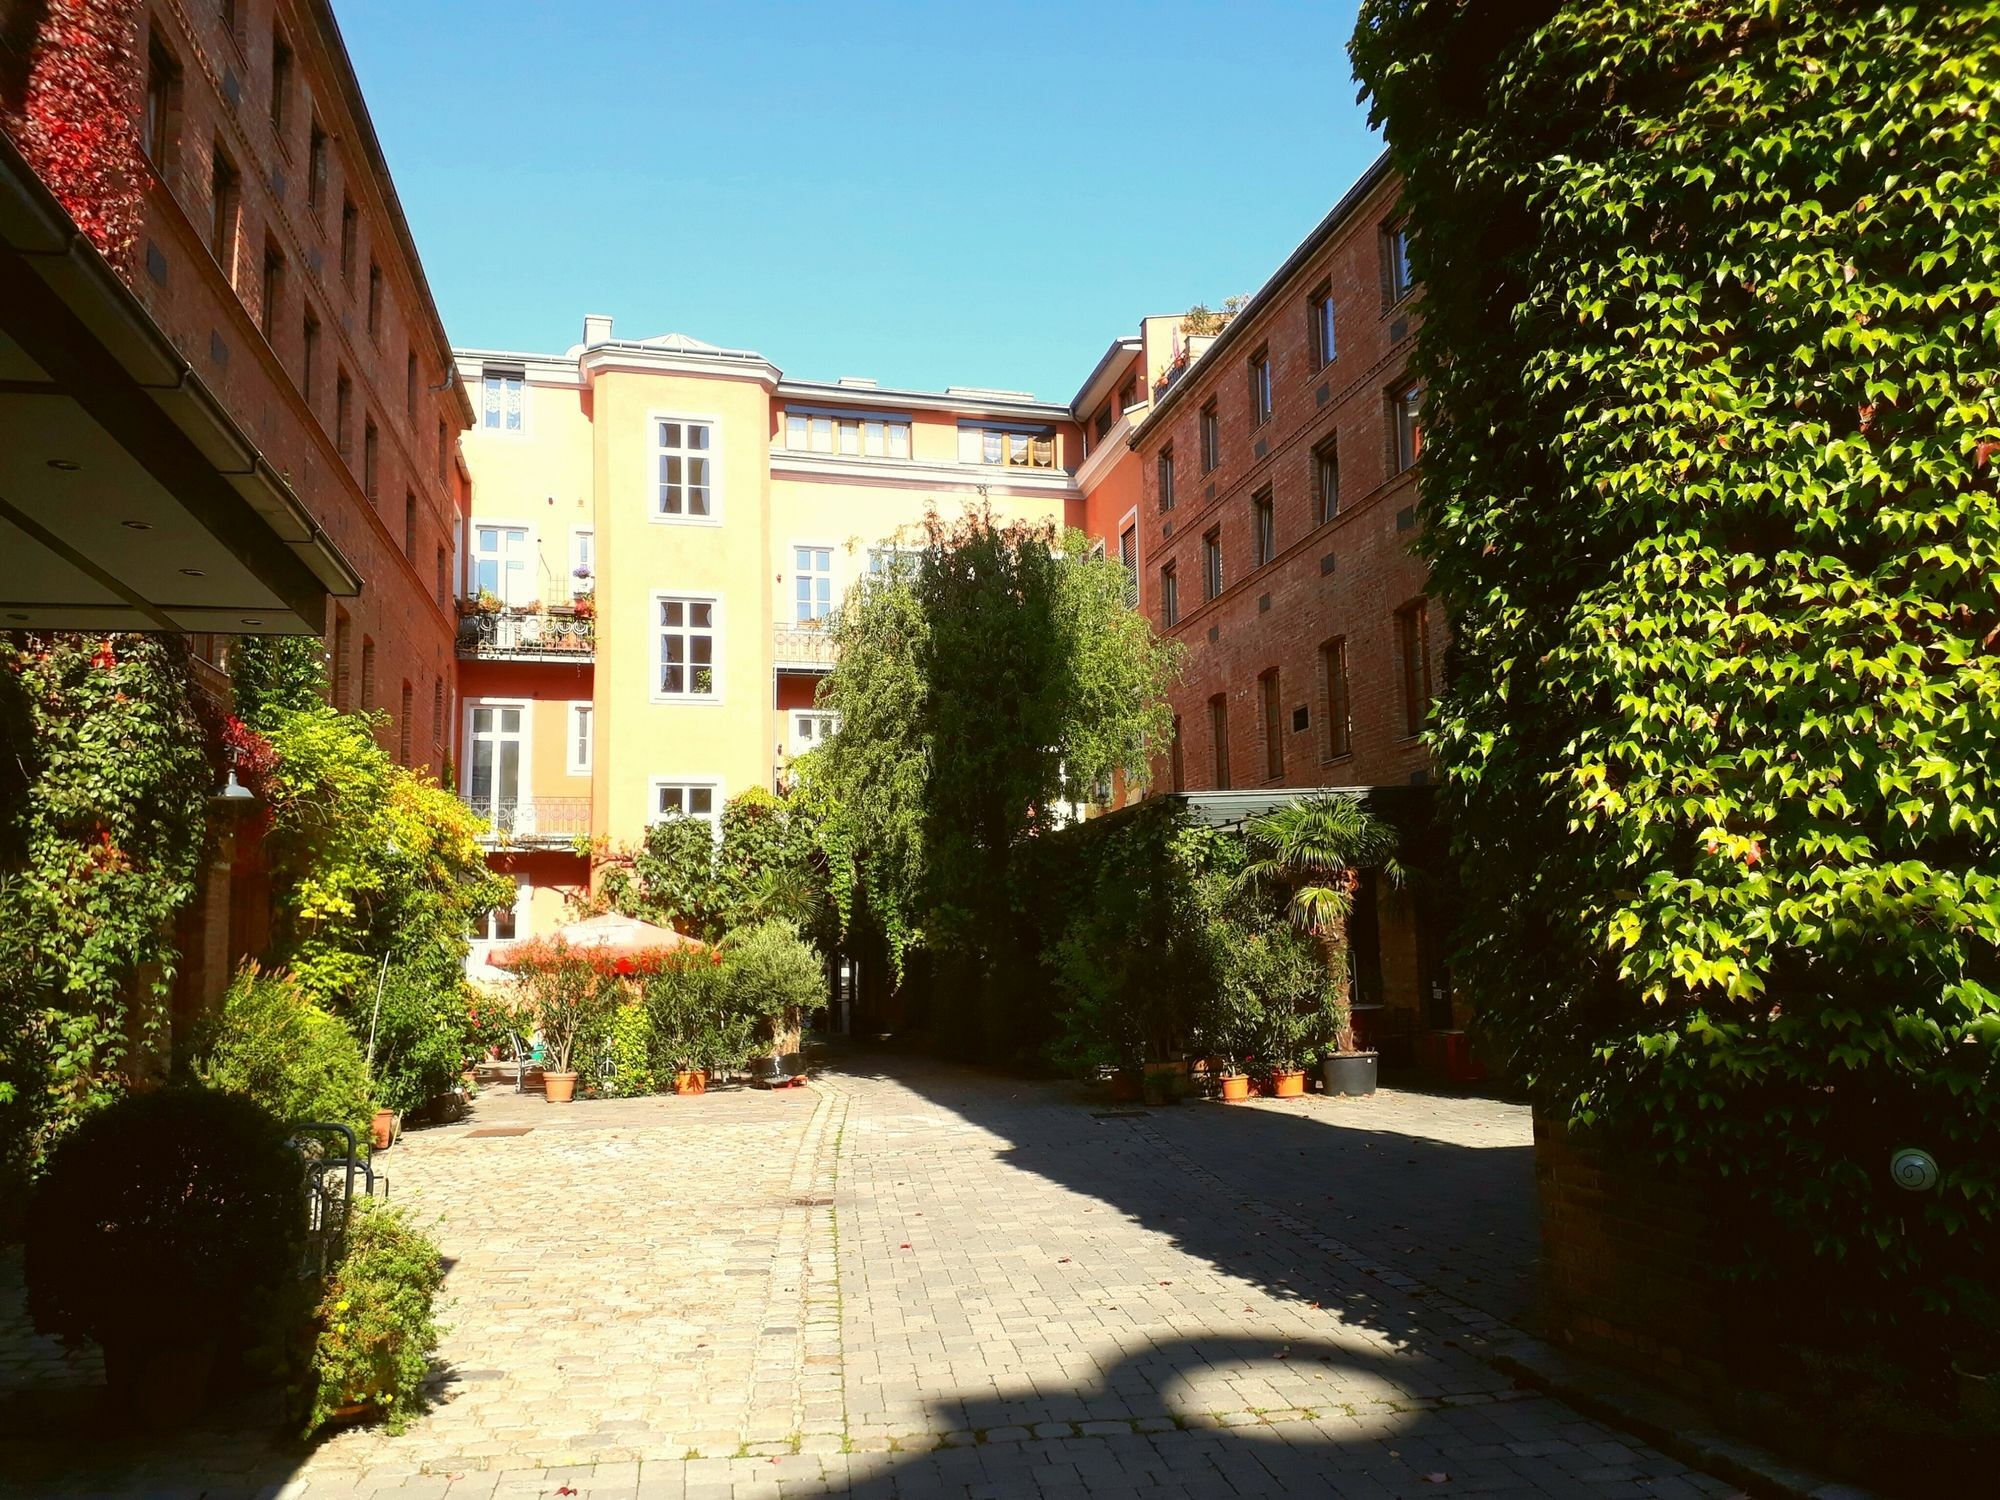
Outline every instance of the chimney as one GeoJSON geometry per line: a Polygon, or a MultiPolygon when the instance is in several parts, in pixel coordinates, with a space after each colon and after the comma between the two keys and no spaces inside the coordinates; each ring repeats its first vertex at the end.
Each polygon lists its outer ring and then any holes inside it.
{"type": "Polygon", "coordinates": [[[611,341],[613,318],[609,315],[587,314],[584,319],[583,345],[588,348],[611,341]]]}

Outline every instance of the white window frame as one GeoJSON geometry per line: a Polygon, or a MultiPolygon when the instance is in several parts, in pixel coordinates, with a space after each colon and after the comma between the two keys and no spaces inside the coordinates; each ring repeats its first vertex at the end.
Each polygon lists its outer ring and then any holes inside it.
{"type": "MultiPolygon", "coordinates": [[[[476,597],[479,591],[478,570],[481,558],[492,555],[483,553],[478,546],[480,530],[517,531],[524,534],[522,593],[520,598],[510,598],[505,587],[504,569],[499,581],[503,586],[495,591],[504,605],[524,605],[538,599],[537,582],[540,552],[540,541],[536,526],[523,519],[479,516],[466,521],[466,598],[476,597]]],[[[504,559],[505,552],[497,555],[504,559]]]]}
{"type": "Polygon", "coordinates": [[[495,947],[531,936],[529,925],[531,917],[533,886],[528,875],[514,872],[515,896],[513,907],[515,934],[512,938],[492,936],[493,909],[481,914],[470,940],[472,950],[468,960],[468,968],[477,967],[495,947]]]}
{"type": "MultiPolygon", "coordinates": [[[[670,411],[650,411],[647,416],[645,452],[648,518],[658,525],[721,526],[724,500],[722,457],[724,449],[724,427],[719,415],[670,411]],[[659,462],[663,452],[658,435],[658,424],[664,422],[704,425],[710,429],[709,461],[709,515],[665,514],[660,508],[659,492],[661,484],[659,462]]],[[[679,450],[684,457],[689,451],[684,447],[679,450]]]]}
{"type": "MultiPolygon", "coordinates": [[[[664,789],[677,788],[685,792],[698,789],[707,789],[712,793],[711,812],[706,819],[711,825],[713,837],[719,842],[721,837],[720,822],[726,800],[723,778],[711,775],[682,775],[649,777],[648,786],[645,825],[649,828],[661,822],[664,816],[660,809],[660,794],[664,789]]],[[[702,816],[697,814],[683,814],[692,817],[702,816]]]]}
{"type": "MultiPolygon", "coordinates": [[[[707,706],[723,704],[726,683],[724,675],[725,619],[723,601],[718,594],[696,591],[658,590],[649,596],[647,621],[650,643],[651,701],[662,704],[707,706]],[[659,686],[663,665],[660,639],[664,628],[660,620],[661,605],[668,601],[709,604],[712,608],[710,633],[712,638],[711,665],[714,678],[714,691],[708,694],[664,692],[659,686]]],[[[692,683],[693,662],[685,662],[692,683]]]]}
{"type": "Polygon", "coordinates": [[[594,526],[574,526],[569,529],[568,574],[570,595],[572,599],[595,589],[595,547],[594,526]],[[591,569],[589,578],[578,578],[575,570],[586,561],[591,569]],[[579,545],[588,539],[588,547],[579,545]],[[587,559],[580,554],[588,551],[587,559]]]}
{"type": "MultiPolygon", "coordinates": [[[[517,808],[524,801],[533,803],[534,699],[513,697],[468,697],[461,700],[463,761],[461,767],[461,797],[468,800],[473,757],[475,711],[482,708],[498,710],[512,708],[521,710],[521,751],[515,800],[517,808]]],[[[492,812],[467,800],[466,805],[490,820],[492,812]]]]}
{"type": "Polygon", "coordinates": [[[568,703],[565,719],[565,751],[568,775],[590,775],[593,769],[596,720],[594,700],[576,700],[568,703]],[[579,733],[578,718],[588,714],[589,721],[587,733],[579,733]],[[583,752],[579,758],[578,751],[579,743],[583,752]]]}
{"type": "Polygon", "coordinates": [[[476,431],[485,436],[518,440],[528,436],[530,419],[529,384],[524,371],[497,364],[493,367],[481,366],[479,407],[480,417],[476,431]],[[518,379],[520,384],[520,425],[514,428],[505,427],[505,381],[518,379]],[[500,424],[489,426],[486,421],[486,386],[488,380],[501,380],[500,424]]]}
{"type": "Polygon", "coordinates": [[[841,593],[834,588],[834,559],[841,550],[840,544],[822,540],[808,539],[794,539],[788,546],[789,565],[786,571],[789,588],[790,617],[785,623],[794,626],[803,626],[830,619],[840,611],[841,593]],[[807,621],[797,618],[797,581],[800,576],[825,577],[828,581],[828,602],[826,614],[807,621]],[[803,574],[797,568],[797,553],[801,550],[827,553],[828,568],[824,576],[817,573],[803,574]]]}
{"type": "Polygon", "coordinates": [[[795,757],[823,744],[829,736],[838,731],[841,717],[837,711],[809,708],[787,709],[786,741],[789,755],[795,757]],[[818,726],[811,744],[802,746],[799,730],[802,723],[809,720],[818,726]]]}

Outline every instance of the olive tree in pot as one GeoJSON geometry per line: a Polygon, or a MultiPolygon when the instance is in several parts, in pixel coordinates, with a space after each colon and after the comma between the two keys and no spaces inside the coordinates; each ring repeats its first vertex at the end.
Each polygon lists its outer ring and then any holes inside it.
{"type": "Polygon", "coordinates": [[[1404,873],[1395,858],[1396,832],[1351,796],[1323,792],[1307,796],[1252,821],[1245,829],[1247,859],[1238,880],[1246,890],[1275,891],[1283,897],[1286,919],[1318,944],[1327,975],[1330,1039],[1321,1064],[1327,1092],[1364,1096],[1375,1091],[1378,1055],[1357,1045],[1351,1009],[1352,980],[1348,926],[1363,873],[1372,871],[1393,885],[1400,885],[1404,873]]]}
{"type": "Polygon", "coordinates": [[[575,1097],[574,1054],[579,1037],[601,1029],[619,1002],[621,979],[613,966],[556,938],[531,940],[511,961],[521,986],[521,1010],[539,1035],[544,1049],[544,1092],[549,1103],[568,1103],[575,1097]]]}

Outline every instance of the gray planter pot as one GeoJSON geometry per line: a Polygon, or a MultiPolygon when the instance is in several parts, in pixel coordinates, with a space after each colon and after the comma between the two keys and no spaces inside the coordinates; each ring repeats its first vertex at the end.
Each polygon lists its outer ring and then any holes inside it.
{"type": "Polygon", "coordinates": [[[1377,1089],[1378,1053],[1370,1052],[1327,1055],[1322,1062],[1322,1073],[1325,1093],[1350,1096],[1372,1095],[1377,1089]]]}

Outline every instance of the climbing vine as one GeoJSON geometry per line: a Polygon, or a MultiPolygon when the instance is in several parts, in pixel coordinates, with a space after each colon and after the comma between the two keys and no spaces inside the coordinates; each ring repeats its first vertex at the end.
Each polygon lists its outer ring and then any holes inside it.
{"type": "Polygon", "coordinates": [[[181,641],[158,636],[0,635],[0,1012],[0,1173],[18,1180],[86,1110],[116,1094],[162,1041],[175,962],[174,920],[194,894],[206,837],[206,799],[213,786],[205,726],[181,641]]]}
{"type": "Polygon", "coordinates": [[[1416,361],[1427,382],[1422,509],[1433,582],[1451,612],[1456,656],[1431,731],[1454,821],[1466,920],[1458,977],[1544,1108],[1576,1128],[1626,1133],[1751,1203],[1740,1268],[1843,1314],[1900,1326],[1914,1349],[2000,1347],[2000,1320],[1980,1254],[2000,1231],[2000,383],[2000,4],[1886,6],[1831,0],[1366,1],[1351,51],[1403,181],[1424,300],[1416,361]],[[1934,1155],[1941,1180],[1920,1196],[1891,1180],[1891,1152],[1909,1145],[1934,1155]]]}

